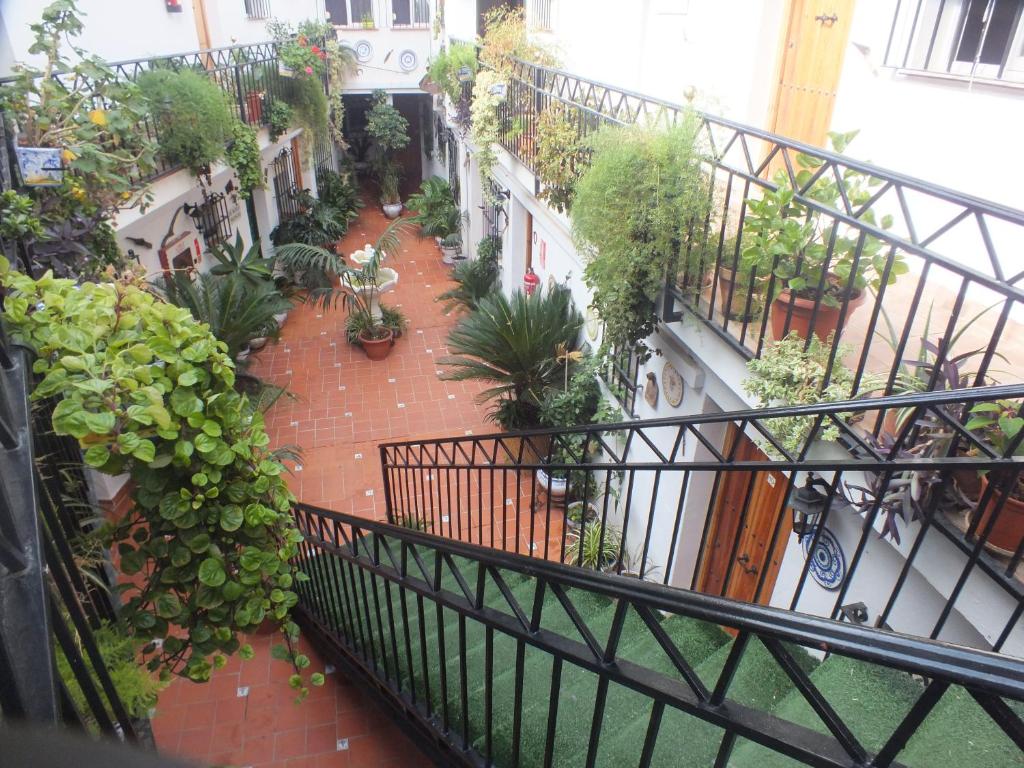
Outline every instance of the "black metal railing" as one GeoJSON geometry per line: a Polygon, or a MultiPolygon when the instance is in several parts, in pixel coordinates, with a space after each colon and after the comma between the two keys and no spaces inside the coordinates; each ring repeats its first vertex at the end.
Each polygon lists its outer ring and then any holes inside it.
{"type": "Polygon", "coordinates": [[[763,765],[794,761],[819,766],[928,764],[940,747],[936,735],[955,724],[958,743],[983,751],[985,765],[1013,765],[1024,743],[1019,701],[1024,700],[1024,661],[634,580],[610,577],[301,504],[294,513],[304,539],[297,562],[310,579],[299,584],[298,622],[324,655],[343,664],[425,736],[445,765],[485,766],[630,764],[688,766],[763,765]],[[862,680],[882,680],[898,701],[866,730],[864,714],[878,702],[859,700],[862,680]],[[977,716],[957,721],[958,713],[969,711],[977,716]]]}
{"type": "Polygon", "coordinates": [[[1016,513],[1008,499],[1022,467],[1020,458],[1002,455],[960,425],[974,403],[1024,395],[1019,384],[812,405],[582,427],[384,444],[380,447],[389,520],[450,538],[518,553],[758,603],[766,603],[833,618],[853,617],[852,605],[865,604],[855,620],[914,634],[1024,656],[1024,586],[1019,573],[1024,555],[1024,534],[1004,532],[1016,513]],[[798,446],[778,435],[804,432],[798,446]],[[992,480],[972,491],[980,471],[992,480]],[[881,440],[875,436],[878,423],[888,424],[881,440]],[[819,443],[820,436],[831,436],[839,442],[819,443]]]}
{"type": "Polygon", "coordinates": [[[5,721],[25,720],[54,724],[59,722],[128,741],[139,741],[141,733],[119,696],[94,633],[116,617],[110,583],[101,558],[92,557],[83,547],[90,547],[88,533],[98,514],[88,491],[81,456],[74,441],[54,435],[51,430],[52,401],[29,405],[28,394],[32,383],[30,354],[10,345],[0,328],[0,569],[0,713],[5,721]]]}
{"type": "MultiPolygon", "coordinates": [[[[744,228],[749,204],[777,186],[770,178],[781,170],[794,190],[802,221],[816,219],[820,230],[833,233],[821,242],[824,253],[819,273],[837,300],[813,299],[804,322],[824,339],[832,322],[840,327],[830,345],[828,375],[837,364],[850,368],[851,393],[871,389],[883,395],[899,392],[908,378],[921,377],[906,358],[926,357],[933,365],[922,387],[935,387],[943,363],[965,352],[972,353],[961,371],[973,384],[1020,381],[1013,339],[1021,332],[1024,273],[1016,256],[1024,233],[1024,212],[964,194],[702,112],[699,131],[707,150],[705,168],[714,210],[707,220],[691,223],[691,252],[681,254],[666,286],[662,317],[675,333],[684,314],[695,314],[744,357],[761,357],[768,342],[798,328],[798,301],[791,296],[771,302],[785,285],[769,271],[744,270],[740,256],[749,243],[744,228]],[[844,242],[851,273],[874,272],[876,286],[864,288],[831,272],[844,242]],[[819,202],[823,186],[834,188],[835,204],[819,202]]],[[[582,136],[608,124],[678,125],[686,110],[682,106],[579,77],[560,70],[517,61],[500,113],[502,147],[533,170],[538,117],[552,105],[561,105],[582,136]]]]}

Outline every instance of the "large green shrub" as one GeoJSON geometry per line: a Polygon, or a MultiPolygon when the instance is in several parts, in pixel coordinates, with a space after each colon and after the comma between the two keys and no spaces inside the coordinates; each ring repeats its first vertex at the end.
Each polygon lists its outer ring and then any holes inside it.
{"type": "Polygon", "coordinates": [[[280,78],[284,101],[291,107],[294,122],[307,133],[304,147],[308,148],[320,137],[326,136],[328,129],[328,102],[321,80],[313,77],[280,78]]]}
{"type": "MultiPolygon", "coordinates": [[[[124,575],[121,619],[136,637],[149,643],[149,667],[203,681],[234,652],[252,653],[238,635],[256,629],[266,617],[284,624],[289,643],[298,631],[287,615],[298,599],[293,587],[298,576],[290,563],[302,538],[291,520],[292,497],[283,478],[285,469],[270,450],[261,415],[235,387],[235,369],[224,345],[184,309],[166,303],[138,286],[125,282],[78,285],[46,275],[37,281],[0,265],[0,277],[7,292],[4,318],[16,340],[32,347],[38,356],[33,370],[42,377],[32,398],[62,397],[53,414],[54,431],[78,439],[87,465],[106,474],[130,473],[133,484],[133,510],[104,529],[106,543],[117,548],[119,567],[124,575]]],[[[285,651],[298,668],[310,666],[307,658],[285,651]]],[[[302,676],[294,675],[291,684],[301,689],[302,676]]]]}
{"type": "Polygon", "coordinates": [[[137,81],[148,102],[150,110],[156,121],[160,156],[170,165],[183,165],[197,175],[224,156],[226,143],[232,138],[235,119],[229,107],[226,95],[208,76],[190,70],[174,71],[162,68],[144,73],[137,81]]]}
{"type": "Polygon", "coordinates": [[[478,66],[475,46],[465,43],[453,42],[448,48],[442,48],[430,62],[428,68],[428,76],[453,103],[458,103],[462,95],[462,84],[459,80],[459,72],[463,67],[467,67],[475,78],[478,66]]]}
{"type": "Polygon", "coordinates": [[[541,407],[549,387],[562,384],[563,366],[557,358],[576,349],[582,318],[574,306],[569,291],[560,288],[550,292],[538,291],[529,297],[518,290],[510,299],[495,291],[478,302],[477,309],[462,319],[449,333],[448,346],[453,355],[441,358],[439,362],[450,369],[441,378],[454,381],[477,380],[492,384],[479,395],[480,402],[492,401],[489,417],[506,429],[525,428],[538,425],[541,407]]]}
{"type": "Polygon", "coordinates": [[[577,183],[571,215],[574,239],[587,260],[584,277],[594,293],[594,303],[605,324],[605,343],[627,346],[636,345],[652,333],[658,319],[655,302],[671,266],[675,264],[680,253],[690,253],[689,236],[708,215],[710,203],[709,180],[702,169],[698,119],[690,113],[678,126],[668,130],[640,127],[601,129],[588,140],[593,152],[591,164],[577,183]]]}

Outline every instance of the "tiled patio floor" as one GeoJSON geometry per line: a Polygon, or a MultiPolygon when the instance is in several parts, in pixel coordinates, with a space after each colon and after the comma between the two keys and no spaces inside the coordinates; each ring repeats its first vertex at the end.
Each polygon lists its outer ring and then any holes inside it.
{"type": "MultiPolygon", "coordinates": [[[[322,312],[301,304],[291,313],[279,341],[257,354],[252,371],[288,389],[297,399],[279,401],[268,415],[268,429],[273,445],[293,444],[303,447],[303,460],[289,480],[293,492],[302,501],[374,519],[385,517],[378,444],[384,441],[493,432],[495,428],[484,420],[484,408],[473,402],[480,385],[439,381],[437,360],[448,353],[444,339],[456,319],[444,315],[434,298],[452,284],[433,239],[411,232],[403,237],[402,252],[392,265],[400,274],[397,290],[384,296],[385,303],[402,308],[411,324],[386,361],[372,362],[344,340],[344,310],[322,312]]],[[[324,688],[312,689],[308,701],[296,706],[286,680],[291,668],[270,659],[273,636],[250,638],[258,655],[248,663],[236,658],[206,686],[176,681],[163,693],[153,725],[159,750],[206,764],[281,768],[343,766],[350,768],[392,768],[426,765],[428,761],[375,705],[338,672],[330,675],[324,688]],[[348,748],[339,750],[339,740],[346,739],[348,748]]],[[[340,244],[346,254],[374,240],[387,223],[377,206],[369,205],[340,244]]],[[[323,662],[308,648],[314,669],[323,669],[323,662]]],[[[560,521],[551,538],[561,536],[560,521]]],[[[521,552],[531,545],[523,540],[521,552]]]]}

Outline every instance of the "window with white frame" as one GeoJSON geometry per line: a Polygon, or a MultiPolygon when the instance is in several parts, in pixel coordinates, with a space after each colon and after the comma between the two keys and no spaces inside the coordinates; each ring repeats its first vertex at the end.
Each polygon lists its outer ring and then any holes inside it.
{"type": "Polygon", "coordinates": [[[430,17],[429,0],[391,0],[392,22],[392,27],[419,27],[429,25],[430,17]]]}
{"type": "Polygon", "coordinates": [[[1024,82],[1024,0],[919,0],[915,2],[903,2],[898,5],[886,52],[886,65],[903,69],[1006,82],[1024,82]]]}
{"type": "Polygon", "coordinates": [[[325,0],[326,9],[330,22],[336,26],[376,26],[373,11],[373,0],[325,0]]]}
{"type": "Polygon", "coordinates": [[[552,6],[553,0],[528,0],[527,7],[527,17],[529,25],[538,30],[546,31],[551,30],[552,14],[552,6]]]}

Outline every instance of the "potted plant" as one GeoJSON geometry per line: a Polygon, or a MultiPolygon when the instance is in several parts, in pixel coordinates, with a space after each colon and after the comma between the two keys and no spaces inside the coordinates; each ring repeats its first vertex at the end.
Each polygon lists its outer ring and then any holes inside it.
{"type": "Polygon", "coordinates": [[[366,130],[368,136],[374,140],[377,149],[376,168],[381,191],[382,204],[386,206],[385,214],[394,219],[401,211],[401,201],[399,195],[400,168],[394,158],[395,154],[408,146],[410,141],[408,121],[388,100],[387,94],[378,90],[373,93],[373,105],[368,114],[366,130]]]}
{"type": "Polygon", "coordinates": [[[451,189],[447,181],[436,175],[423,181],[419,191],[409,197],[406,207],[415,213],[409,220],[420,226],[422,236],[434,236],[440,245],[440,239],[453,232],[458,231],[461,217],[453,199],[451,189]]]}
{"type": "Polygon", "coordinates": [[[207,75],[190,70],[178,71],[160,69],[148,71],[139,77],[138,84],[149,103],[156,124],[159,141],[159,155],[171,166],[182,165],[197,175],[209,172],[210,166],[224,157],[226,144],[233,136],[234,125],[237,121],[231,113],[225,94],[207,75]]]}
{"type": "Polygon", "coordinates": [[[700,254],[700,250],[691,240],[702,227],[710,208],[710,180],[704,169],[700,119],[688,112],[676,127],[666,130],[639,126],[603,128],[588,138],[587,145],[593,152],[591,162],[576,183],[571,214],[574,243],[587,260],[583,278],[593,292],[593,303],[605,325],[604,342],[619,349],[637,348],[651,335],[660,319],[657,303],[667,275],[679,260],[679,254],[700,254]]]}
{"type": "Polygon", "coordinates": [[[495,259],[484,257],[479,246],[477,259],[464,261],[455,265],[451,276],[456,285],[439,296],[434,300],[445,303],[443,310],[446,315],[458,309],[473,311],[478,308],[480,300],[494,291],[499,277],[498,267],[495,259]]]}
{"type": "Polygon", "coordinates": [[[381,202],[385,216],[390,219],[395,219],[401,214],[403,207],[399,193],[400,176],[397,164],[388,162],[382,171],[380,178],[381,202]]]}
{"type": "Polygon", "coordinates": [[[372,14],[367,12],[362,15],[361,20],[361,24],[364,29],[374,29],[374,20],[372,14]]]}
{"type": "Polygon", "coordinates": [[[461,235],[457,232],[444,236],[441,241],[440,246],[443,255],[442,258],[443,263],[451,265],[455,263],[460,251],[462,243],[461,235]]]}
{"type": "Polygon", "coordinates": [[[372,247],[372,257],[357,269],[349,266],[343,258],[333,251],[321,246],[298,243],[289,243],[276,248],[276,254],[280,262],[289,269],[328,276],[338,275],[338,283],[328,280],[326,284],[313,286],[309,289],[307,300],[326,310],[334,307],[340,299],[350,312],[347,324],[350,340],[360,345],[371,360],[386,358],[406,322],[403,315],[395,309],[382,307],[379,300],[381,291],[387,282],[397,281],[397,271],[380,266],[385,257],[394,259],[399,251],[400,236],[409,225],[405,220],[392,221],[372,247]]]}
{"type": "MultiPolygon", "coordinates": [[[[798,154],[794,185],[785,171],[779,171],[774,178],[775,188],[765,190],[761,199],[748,199],[742,235],[742,273],[772,279],[770,318],[773,335],[778,340],[791,330],[806,339],[812,331],[821,340],[841,334],[840,321],[844,309],[848,316],[863,302],[866,287],[879,288],[886,261],[881,240],[871,236],[863,237],[860,229],[840,223],[829,213],[807,205],[796,198],[796,189],[804,189],[823,161],[804,154],[798,154]]],[[[831,174],[823,174],[801,195],[828,208],[840,211],[867,205],[881,181],[848,169],[843,174],[842,188],[831,174]]],[[[898,252],[886,276],[889,285],[907,271],[907,266],[898,252]]],[[[844,134],[830,133],[833,150],[842,152],[855,135],[855,131],[844,134]]],[[[867,224],[876,225],[875,213],[869,209],[858,217],[867,224]]],[[[877,225],[885,230],[892,225],[891,216],[883,216],[877,225]]]]}
{"type": "Polygon", "coordinates": [[[737,250],[737,238],[732,237],[725,240],[719,259],[715,249],[711,249],[705,262],[708,266],[712,277],[717,266],[717,277],[716,298],[720,311],[730,320],[749,322],[760,317],[764,309],[764,280],[743,269],[737,250]]]}
{"type": "Polygon", "coordinates": [[[591,523],[584,525],[580,533],[572,535],[567,544],[563,559],[565,563],[589,569],[610,572],[614,571],[619,563],[619,551],[621,544],[621,533],[611,525],[604,525],[596,520],[591,523]]]}
{"type": "Polygon", "coordinates": [[[597,506],[592,502],[585,502],[581,500],[577,500],[569,503],[566,508],[566,523],[570,531],[578,533],[583,525],[588,525],[597,520],[599,515],[597,506]]]}
{"type": "MultiPolygon", "coordinates": [[[[976,530],[977,535],[982,536],[994,515],[995,520],[984,542],[986,547],[1002,554],[1014,555],[1024,538],[1024,477],[1003,471],[981,473],[980,498],[989,497],[981,511],[976,530]]],[[[995,448],[999,455],[1024,456],[1024,441],[1012,448],[1024,424],[1021,414],[1022,403],[1014,399],[979,404],[970,409],[971,417],[964,426],[968,429],[977,431],[995,448]]]]}
{"type": "MultiPolygon", "coordinates": [[[[759,407],[769,407],[777,405],[808,405],[839,401],[853,396],[854,374],[840,362],[849,351],[847,345],[840,345],[831,369],[831,377],[826,379],[832,352],[831,346],[813,337],[809,344],[795,333],[791,333],[781,341],[769,342],[759,358],[751,359],[747,364],[748,371],[753,375],[743,383],[744,389],[757,399],[759,407]]],[[[815,424],[816,416],[793,416],[772,419],[766,424],[784,450],[793,455],[801,454],[815,424]]],[[[822,422],[815,436],[819,440],[836,440],[839,435],[838,426],[826,420],[822,422]]],[[[762,448],[771,456],[777,456],[780,452],[763,440],[762,448]]],[[[866,376],[860,385],[866,390],[872,387],[866,376]]]]}
{"type": "Polygon", "coordinates": [[[567,289],[558,289],[548,292],[539,290],[529,296],[518,290],[509,298],[497,290],[479,300],[478,309],[466,315],[449,333],[448,346],[451,354],[438,361],[449,370],[440,375],[443,380],[484,382],[489,385],[480,397],[492,403],[487,417],[508,431],[539,426],[541,408],[548,390],[563,383],[563,370],[556,358],[559,350],[576,350],[582,321],[567,289]]]}

